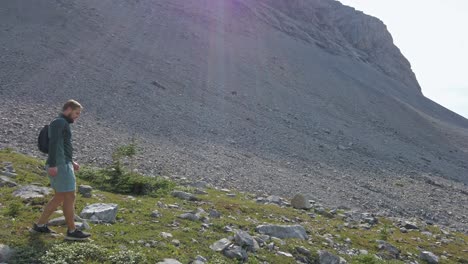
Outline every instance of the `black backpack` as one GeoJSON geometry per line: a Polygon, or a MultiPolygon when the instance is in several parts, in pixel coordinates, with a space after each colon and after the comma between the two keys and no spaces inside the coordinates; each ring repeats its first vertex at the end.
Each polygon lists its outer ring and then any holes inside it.
{"type": "Polygon", "coordinates": [[[42,153],[47,154],[48,154],[49,148],[49,142],[48,131],[49,125],[45,125],[40,131],[38,138],[38,148],[42,153]]]}

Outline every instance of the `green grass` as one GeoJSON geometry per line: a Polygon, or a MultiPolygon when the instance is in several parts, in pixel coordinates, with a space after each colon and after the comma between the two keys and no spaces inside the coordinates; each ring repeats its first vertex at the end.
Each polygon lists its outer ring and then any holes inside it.
{"type": "MultiPolygon", "coordinates": [[[[351,238],[351,248],[364,249],[372,253],[377,253],[377,244],[375,240],[383,238],[400,249],[404,255],[409,252],[418,256],[418,246],[439,255],[445,251],[454,256],[439,263],[458,263],[457,259],[468,259],[468,253],[461,251],[467,248],[468,235],[455,233],[455,242],[449,245],[435,246],[435,238],[429,238],[418,232],[402,233],[387,219],[379,218],[379,224],[368,230],[343,228],[344,221],[338,217],[330,218],[319,215],[315,218],[310,218],[305,211],[283,208],[273,205],[261,205],[253,201],[251,195],[239,193],[233,198],[227,197],[225,193],[214,189],[208,189],[206,195],[197,195],[202,200],[198,202],[190,202],[171,197],[168,192],[173,188],[191,191],[189,187],[178,187],[173,183],[158,184],[160,191],[146,195],[135,195],[131,199],[127,193],[109,192],[110,187],[99,183],[100,179],[90,177],[97,173],[105,176],[105,170],[95,171],[85,168],[82,178],[77,178],[78,184],[88,184],[95,187],[92,198],[84,198],[78,195],[76,204],[77,214],[88,204],[100,202],[119,204],[117,223],[110,225],[97,225],[91,224],[92,244],[98,246],[108,254],[116,254],[124,248],[145,256],[148,263],[155,263],[165,258],[174,258],[183,263],[187,263],[202,254],[211,263],[236,263],[209,248],[212,243],[222,238],[232,235],[223,231],[224,226],[231,225],[254,234],[255,227],[261,223],[292,224],[281,218],[295,219],[310,232],[311,242],[298,240],[286,240],[286,245],[279,245],[281,251],[293,253],[297,246],[302,246],[313,252],[323,249],[336,253],[321,236],[325,234],[333,234],[335,242],[344,243],[345,238],[351,238]],[[214,208],[221,213],[223,217],[210,219],[211,227],[202,231],[202,223],[180,219],[176,217],[187,211],[194,210],[199,207],[207,211],[214,208]],[[168,204],[178,204],[180,209],[158,208],[157,202],[168,204]],[[153,210],[157,210],[162,214],[162,218],[152,218],[150,214],[153,210]],[[146,247],[140,240],[149,243],[154,240],[158,242],[156,247],[146,247]],[[174,237],[167,239],[161,237],[160,232],[170,232],[174,237]],[[172,239],[180,240],[180,246],[176,247],[170,243],[172,239]],[[178,228],[172,227],[174,221],[178,223],[178,228]]],[[[18,263],[31,263],[47,252],[59,252],[69,250],[69,243],[64,241],[62,237],[55,237],[44,235],[31,235],[27,230],[39,216],[43,205],[50,197],[27,204],[11,195],[15,188],[2,187],[0,191],[0,242],[16,248],[18,253],[14,261],[18,263]]],[[[36,183],[45,186],[49,184],[43,168],[45,162],[6,150],[0,150],[0,169],[4,161],[12,162],[18,175],[15,181],[20,184],[36,183]]],[[[253,254],[249,253],[249,263],[296,263],[294,259],[278,256],[264,248],[253,254]]],[[[342,256],[350,263],[386,263],[367,256],[352,257],[342,256]]],[[[427,230],[438,235],[441,231],[435,226],[431,226],[427,230]]],[[[91,258],[85,263],[103,263],[103,261],[91,258]]],[[[64,234],[65,227],[54,227],[57,232],[64,234]]],[[[404,263],[397,261],[393,263],[404,263]]]]}

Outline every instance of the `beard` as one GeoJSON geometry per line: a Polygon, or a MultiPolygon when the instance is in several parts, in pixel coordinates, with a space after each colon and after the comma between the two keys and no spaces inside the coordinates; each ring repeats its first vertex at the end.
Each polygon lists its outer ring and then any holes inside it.
{"type": "Polygon", "coordinates": [[[65,116],[67,117],[69,123],[74,123],[74,118],[73,120],[72,115],[70,112],[69,114],[65,116]]]}

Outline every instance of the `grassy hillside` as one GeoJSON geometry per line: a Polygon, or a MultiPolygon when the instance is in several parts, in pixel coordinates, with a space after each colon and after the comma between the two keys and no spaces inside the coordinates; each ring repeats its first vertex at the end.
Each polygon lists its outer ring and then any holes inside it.
{"type": "MultiPolygon", "coordinates": [[[[64,256],[73,257],[76,264],[80,258],[85,263],[155,263],[166,258],[173,258],[187,264],[199,255],[207,259],[208,263],[235,263],[237,262],[210,249],[210,245],[220,239],[235,235],[231,232],[226,232],[226,225],[234,230],[241,229],[256,236],[255,227],[262,223],[283,224],[281,225],[300,224],[309,232],[309,240],[285,239],[268,241],[267,244],[273,243],[277,248],[261,247],[256,253],[249,253],[248,263],[296,263],[295,257],[279,256],[278,251],[292,253],[296,258],[300,255],[297,248],[302,247],[311,251],[311,261],[318,261],[317,250],[325,250],[341,256],[350,263],[405,263],[400,260],[386,262],[373,257],[378,251],[376,240],[385,240],[399,249],[403,258],[419,260],[420,249],[430,251],[440,257],[440,263],[468,263],[468,235],[459,233],[446,234],[437,226],[426,225],[422,231],[430,231],[433,235],[429,236],[419,231],[401,232],[390,219],[379,218],[379,222],[368,230],[361,228],[348,228],[341,211],[333,215],[316,213],[314,217],[310,216],[311,211],[301,210],[271,204],[267,205],[257,203],[254,196],[245,193],[220,190],[213,188],[205,189],[206,194],[196,194],[200,201],[186,201],[172,196],[170,192],[173,188],[193,193],[195,189],[174,184],[158,178],[160,191],[145,195],[136,195],[132,196],[95,189],[91,198],[85,198],[78,194],[76,203],[77,215],[87,204],[98,203],[115,203],[119,206],[116,224],[91,224],[92,241],[84,243],[72,243],[64,241],[63,236],[33,235],[27,230],[39,216],[42,208],[49,197],[26,202],[12,195],[13,191],[19,187],[0,187],[0,243],[14,248],[16,252],[9,263],[38,263],[41,255],[43,261],[60,263],[64,256]],[[221,214],[220,218],[211,217],[206,223],[177,218],[183,213],[201,208],[207,212],[213,209],[221,214]],[[336,249],[346,246],[350,249],[367,250],[369,255],[352,256],[337,253],[336,249]],[[156,209],[162,216],[157,218],[150,215],[156,209]],[[440,243],[441,238],[450,238],[451,243],[440,243]],[[164,238],[162,232],[171,233],[172,237],[164,238]]],[[[0,150],[0,172],[10,162],[18,175],[13,179],[18,185],[35,184],[47,186],[48,180],[43,169],[44,162],[30,157],[7,150],[0,150]]],[[[84,170],[88,175],[79,174],[78,185],[83,184],[96,185],[97,177],[102,177],[106,170],[96,171],[88,168],[84,170]],[[96,179],[91,179],[89,175],[94,175],[96,179]]],[[[62,234],[66,231],[64,227],[51,227],[62,234]]],[[[52,217],[60,216],[57,212],[52,217]]]]}

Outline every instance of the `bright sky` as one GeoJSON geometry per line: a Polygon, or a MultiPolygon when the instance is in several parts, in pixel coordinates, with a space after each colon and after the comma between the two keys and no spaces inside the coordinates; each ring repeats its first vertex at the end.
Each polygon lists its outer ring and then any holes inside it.
{"type": "Polygon", "coordinates": [[[410,62],[420,84],[424,95],[447,108],[467,118],[468,116],[468,0],[338,0],[344,4],[355,8],[380,19],[386,24],[393,37],[395,43],[410,62]]]}

